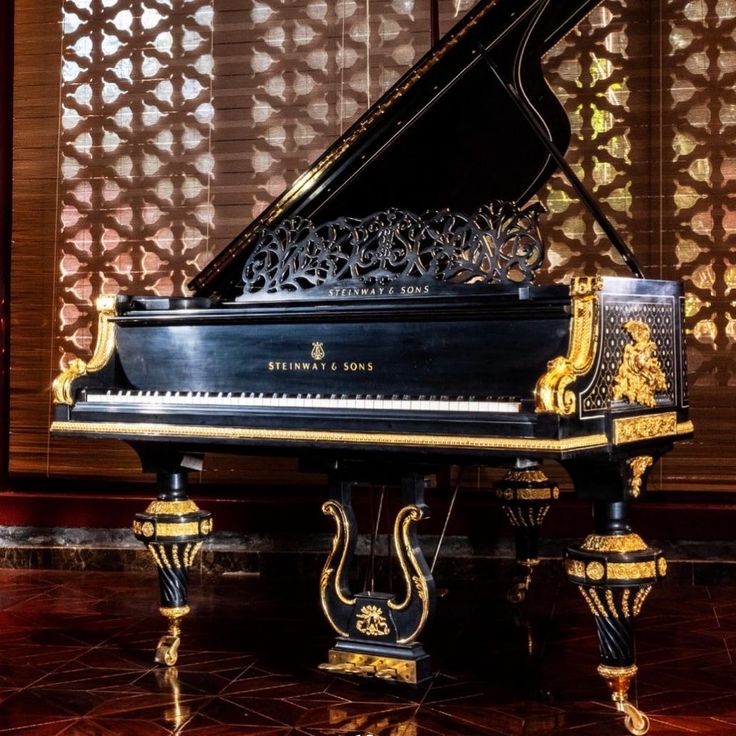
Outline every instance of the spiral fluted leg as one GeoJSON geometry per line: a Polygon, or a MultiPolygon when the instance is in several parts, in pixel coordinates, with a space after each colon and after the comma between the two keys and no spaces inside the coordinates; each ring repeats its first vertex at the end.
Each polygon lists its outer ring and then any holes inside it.
{"type": "Polygon", "coordinates": [[[173,472],[159,472],[158,479],[160,492],[158,499],[150,504],[144,513],[136,514],[133,526],[134,535],[144,543],[158,568],[160,591],[160,612],[168,621],[168,633],[161,637],[156,648],[155,661],[160,664],[171,666],[176,664],[181,637],[181,620],[190,610],[187,600],[189,570],[201,546],[212,530],[212,518],[209,512],[200,510],[193,501],[187,498],[185,491],[186,470],[173,472]]]}
{"type": "MultiPolygon", "coordinates": [[[[633,736],[643,736],[649,729],[648,717],[629,702],[628,695],[631,682],[637,673],[634,644],[634,622],[653,586],[666,574],[667,564],[661,550],[650,547],[627,527],[621,528],[621,504],[612,503],[610,511],[616,531],[596,533],[587,537],[581,545],[567,549],[565,564],[567,576],[578,588],[595,618],[601,661],[598,672],[606,681],[617,709],[624,714],[625,726],[633,736]]],[[[599,513],[605,510],[605,505],[598,504],[599,513]]]]}

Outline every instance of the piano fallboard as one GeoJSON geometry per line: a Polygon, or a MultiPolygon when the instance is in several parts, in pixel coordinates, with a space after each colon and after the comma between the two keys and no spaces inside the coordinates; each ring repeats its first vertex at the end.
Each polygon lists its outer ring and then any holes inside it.
{"type": "Polygon", "coordinates": [[[350,306],[330,311],[313,310],[296,317],[288,307],[249,309],[242,306],[187,312],[185,318],[170,312],[130,313],[115,319],[122,385],[144,391],[165,391],[175,386],[180,392],[243,392],[331,397],[350,396],[412,397],[426,401],[461,395],[474,402],[503,397],[533,406],[533,392],[517,395],[520,386],[532,387],[550,359],[566,349],[569,300],[516,300],[517,314],[508,313],[508,305],[490,297],[480,302],[413,309],[412,304],[374,305],[374,309],[356,309],[350,306]],[[213,359],[226,369],[213,371],[213,359]],[[383,317],[375,315],[382,307],[387,311],[383,317]],[[522,321],[524,328],[512,329],[522,321]]]}

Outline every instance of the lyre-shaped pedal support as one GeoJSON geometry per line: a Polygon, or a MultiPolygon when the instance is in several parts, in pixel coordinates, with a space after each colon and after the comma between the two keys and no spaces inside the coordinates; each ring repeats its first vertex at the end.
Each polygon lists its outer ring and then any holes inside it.
{"type": "Polygon", "coordinates": [[[523,602],[530,587],[533,573],[539,562],[539,534],[541,527],[553,501],[559,499],[559,487],[548,479],[537,462],[519,458],[503,479],[495,484],[495,492],[504,513],[512,527],[515,545],[515,554],[517,570],[506,598],[512,603],[517,604],[523,602]]]}
{"type": "MultiPolygon", "coordinates": [[[[633,533],[628,521],[628,497],[639,495],[646,470],[652,465],[652,458],[647,457],[648,463],[640,463],[640,472],[630,472],[639,458],[632,458],[622,463],[615,471],[624,488],[619,500],[593,500],[594,532],[579,545],[567,548],[565,566],[568,579],[577,586],[595,619],[601,662],[597,670],[606,682],[617,710],[623,714],[626,728],[634,736],[642,736],[649,731],[649,718],[629,701],[629,688],[637,672],[634,642],[634,622],[653,587],[667,574],[667,562],[661,550],[648,546],[639,535],[633,533]]],[[[588,478],[601,489],[607,485],[608,469],[592,465],[579,473],[571,472],[576,485],[582,474],[588,475],[592,469],[597,471],[588,478]]]]}
{"type": "Polygon", "coordinates": [[[204,541],[212,532],[212,517],[210,512],[201,510],[186,494],[187,469],[181,467],[166,467],[157,471],[158,498],[149,505],[144,513],[136,513],[132,528],[136,538],[143,542],[151,555],[158,569],[160,592],[160,612],[168,622],[168,632],[161,637],[156,648],[155,662],[172,667],[177,661],[181,637],[181,620],[190,610],[187,599],[189,575],[189,570],[204,541]]]}
{"type": "Polygon", "coordinates": [[[354,482],[335,477],[331,483],[331,498],[321,507],[324,513],[332,517],[335,527],[332,547],[324,566],[320,583],[320,595],[323,611],[338,637],[334,647],[330,650],[328,662],[320,666],[324,670],[417,684],[431,677],[429,657],[417,640],[432,613],[435,603],[435,585],[428,565],[419,546],[416,530],[417,523],[429,515],[424,499],[426,480],[422,475],[406,475],[401,482],[402,505],[394,520],[392,541],[400,569],[404,591],[399,596],[371,591],[353,594],[348,581],[350,566],[355,550],[357,535],[351,497],[354,482]]]}

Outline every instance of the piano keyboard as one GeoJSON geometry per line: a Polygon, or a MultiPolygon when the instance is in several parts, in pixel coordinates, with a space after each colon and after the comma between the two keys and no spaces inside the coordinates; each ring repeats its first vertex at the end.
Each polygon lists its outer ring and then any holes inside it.
{"type": "Polygon", "coordinates": [[[432,396],[361,396],[333,395],[329,396],[305,394],[300,395],[224,392],[217,393],[203,392],[193,392],[121,390],[110,390],[106,392],[87,392],[87,403],[110,405],[145,404],[168,406],[199,407],[322,409],[337,409],[375,411],[461,412],[484,413],[512,413],[521,411],[521,403],[518,399],[506,398],[492,398],[432,396]]]}

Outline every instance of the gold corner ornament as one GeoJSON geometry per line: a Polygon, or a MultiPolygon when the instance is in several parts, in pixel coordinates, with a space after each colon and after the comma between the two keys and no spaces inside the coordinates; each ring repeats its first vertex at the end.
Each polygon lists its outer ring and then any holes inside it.
{"type": "Polygon", "coordinates": [[[617,400],[624,399],[630,403],[651,407],[656,407],[656,394],[667,390],[668,386],[665,375],[657,355],[657,345],[651,336],[651,328],[645,323],[634,319],[623,324],[623,328],[628,332],[633,342],[625,346],[621,363],[613,383],[613,398],[617,400]]]}
{"type": "Polygon", "coordinates": [[[629,470],[629,475],[630,479],[629,490],[631,497],[636,498],[640,497],[644,476],[648,469],[653,465],[654,461],[653,457],[649,456],[638,456],[627,459],[627,463],[629,470]]]}
{"type": "Polygon", "coordinates": [[[564,416],[574,415],[576,408],[576,396],[568,387],[579,377],[586,374],[591,368],[597,351],[599,330],[599,307],[598,294],[603,286],[602,277],[574,277],[569,288],[572,299],[572,319],[567,356],[558,356],[549,361],[546,372],[538,379],[535,389],[536,413],[552,413],[564,416]]]}
{"type": "Polygon", "coordinates": [[[55,404],[73,405],[72,384],[76,379],[89,373],[98,371],[106,365],[113,352],[115,343],[115,331],[110,319],[116,315],[116,296],[102,296],[97,299],[95,303],[98,314],[97,335],[97,340],[92,357],[86,362],[80,359],[73,359],[65,370],[60,373],[54,380],[52,384],[52,397],[55,404]]]}
{"type": "Polygon", "coordinates": [[[691,422],[678,423],[676,411],[663,413],[620,418],[613,421],[613,441],[615,445],[692,433],[693,427],[691,422]]]}

